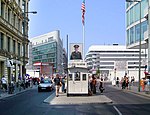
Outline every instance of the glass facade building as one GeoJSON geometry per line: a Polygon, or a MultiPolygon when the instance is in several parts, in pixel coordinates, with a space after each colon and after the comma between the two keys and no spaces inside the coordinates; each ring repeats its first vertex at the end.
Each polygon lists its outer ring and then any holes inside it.
{"type": "Polygon", "coordinates": [[[34,56],[32,61],[33,63],[40,62],[45,62],[43,63],[48,62],[54,63],[54,68],[56,68],[56,59],[57,55],[56,57],[57,53],[57,49],[56,44],[58,44],[54,41],[55,42],[46,43],[48,44],[43,44],[39,46],[33,47],[32,51],[32,55],[34,56]]]}
{"type": "Polygon", "coordinates": [[[146,48],[145,45],[146,47],[146,43],[145,39],[146,40],[148,36],[147,31],[148,33],[148,23],[146,18],[145,17],[148,12],[148,0],[141,0],[141,8],[140,6],[140,2],[126,2],[126,42],[127,48],[139,48],[136,46],[140,45],[138,43],[140,39],[140,36],[141,38],[142,48],[146,48]],[[141,37],[140,35],[140,25],[141,24],[141,37]],[[141,12],[141,18],[140,16],[140,10],[141,12]],[[140,19],[141,19],[141,23],[140,23],[140,19]]]}
{"type": "Polygon", "coordinates": [[[32,38],[31,39],[32,44],[31,42],[32,47],[31,48],[32,50],[28,52],[33,52],[28,54],[31,54],[32,54],[32,57],[30,57],[31,55],[28,56],[31,58],[33,59],[31,60],[33,61],[29,63],[33,65],[35,63],[41,62],[44,63],[49,63],[53,65],[53,69],[55,73],[56,72],[63,73],[63,69],[62,65],[63,61],[63,44],[61,39],[60,38],[59,31],[52,31],[54,32],[50,32],[46,34],[32,38]]]}

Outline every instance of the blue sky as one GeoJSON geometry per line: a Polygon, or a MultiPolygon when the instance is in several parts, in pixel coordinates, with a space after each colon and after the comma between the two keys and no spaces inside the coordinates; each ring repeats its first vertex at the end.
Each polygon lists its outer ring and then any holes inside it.
{"type": "MultiPolygon", "coordinates": [[[[29,12],[30,11],[37,11],[37,15],[29,14],[29,39],[55,30],[60,30],[60,35],[63,40],[64,46],[66,49],[66,36],[68,33],[69,37],[69,43],[82,43],[82,31],[81,10],[81,5],[83,0],[30,0],[29,12]]],[[[85,52],[87,52],[88,48],[92,45],[96,45],[111,44],[116,43],[125,45],[125,0],[85,0],[86,9],[85,18],[85,52]]]]}

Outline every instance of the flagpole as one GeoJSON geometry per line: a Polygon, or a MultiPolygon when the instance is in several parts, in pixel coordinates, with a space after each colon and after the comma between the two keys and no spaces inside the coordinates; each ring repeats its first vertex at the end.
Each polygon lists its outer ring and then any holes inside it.
{"type": "Polygon", "coordinates": [[[85,49],[85,15],[84,17],[85,13],[85,0],[83,0],[81,8],[82,12],[82,19],[83,29],[82,33],[83,31],[82,35],[83,33],[83,48],[82,52],[83,50],[83,54],[82,57],[84,62],[85,55],[85,51],[84,53],[85,49]]]}
{"type": "Polygon", "coordinates": [[[85,22],[83,25],[83,60],[84,62],[85,54],[85,24],[84,26],[85,22]]]}

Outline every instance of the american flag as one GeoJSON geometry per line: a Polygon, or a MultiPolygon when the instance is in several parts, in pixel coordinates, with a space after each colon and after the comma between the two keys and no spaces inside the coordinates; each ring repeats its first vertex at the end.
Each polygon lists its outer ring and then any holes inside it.
{"type": "Polygon", "coordinates": [[[85,12],[85,0],[83,0],[81,8],[82,12],[82,20],[83,26],[84,24],[85,16],[84,18],[85,12]]]}

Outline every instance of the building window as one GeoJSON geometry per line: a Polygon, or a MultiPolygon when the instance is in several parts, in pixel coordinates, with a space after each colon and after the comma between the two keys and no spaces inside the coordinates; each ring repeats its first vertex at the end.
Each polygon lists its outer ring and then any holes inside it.
{"type": "Polygon", "coordinates": [[[11,11],[8,7],[8,22],[11,23],[11,11]]]}
{"type": "Polygon", "coordinates": [[[14,17],[13,22],[14,27],[16,27],[16,15],[14,13],[14,17]]]}
{"type": "Polygon", "coordinates": [[[5,5],[2,1],[1,6],[1,15],[4,19],[5,9],[5,5]]]}
{"type": "Polygon", "coordinates": [[[20,43],[18,43],[18,56],[20,56],[20,43]]]}
{"type": "Polygon", "coordinates": [[[140,39],[140,24],[139,24],[135,26],[135,42],[139,41],[140,39]]]}
{"type": "Polygon", "coordinates": [[[53,41],[53,37],[49,37],[48,40],[48,42],[53,41]]]}
{"type": "Polygon", "coordinates": [[[20,19],[18,19],[18,29],[20,32],[20,26],[21,28],[20,23],[21,22],[20,19]]]}
{"type": "Polygon", "coordinates": [[[142,22],[141,28],[141,32],[142,36],[141,34],[141,40],[144,40],[144,34],[147,30],[147,24],[148,26],[147,21],[143,21],[145,22],[142,22]]]}
{"type": "Polygon", "coordinates": [[[85,81],[86,81],[86,74],[83,74],[82,76],[82,80],[85,81]]]}
{"type": "Polygon", "coordinates": [[[10,37],[8,37],[8,52],[10,52],[10,37]]]}
{"type": "Polygon", "coordinates": [[[80,72],[76,71],[78,72],[75,72],[74,76],[75,74],[74,79],[76,81],[80,81],[80,72]]]}
{"type": "Polygon", "coordinates": [[[134,42],[134,28],[133,26],[130,30],[130,44],[133,44],[134,42]]]}
{"type": "Polygon", "coordinates": [[[16,49],[15,40],[13,40],[13,53],[15,53],[16,49]]]}
{"type": "Polygon", "coordinates": [[[3,46],[4,42],[3,44],[4,38],[4,34],[2,33],[0,33],[0,49],[3,49],[3,46]]]}
{"type": "Polygon", "coordinates": [[[140,19],[140,7],[139,3],[135,5],[135,21],[141,20],[140,19]]]}
{"type": "Polygon", "coordinates": [[[20,0],[18,0],[18,5],[20,8],[20,2],[21,4],[20,0]]]}

